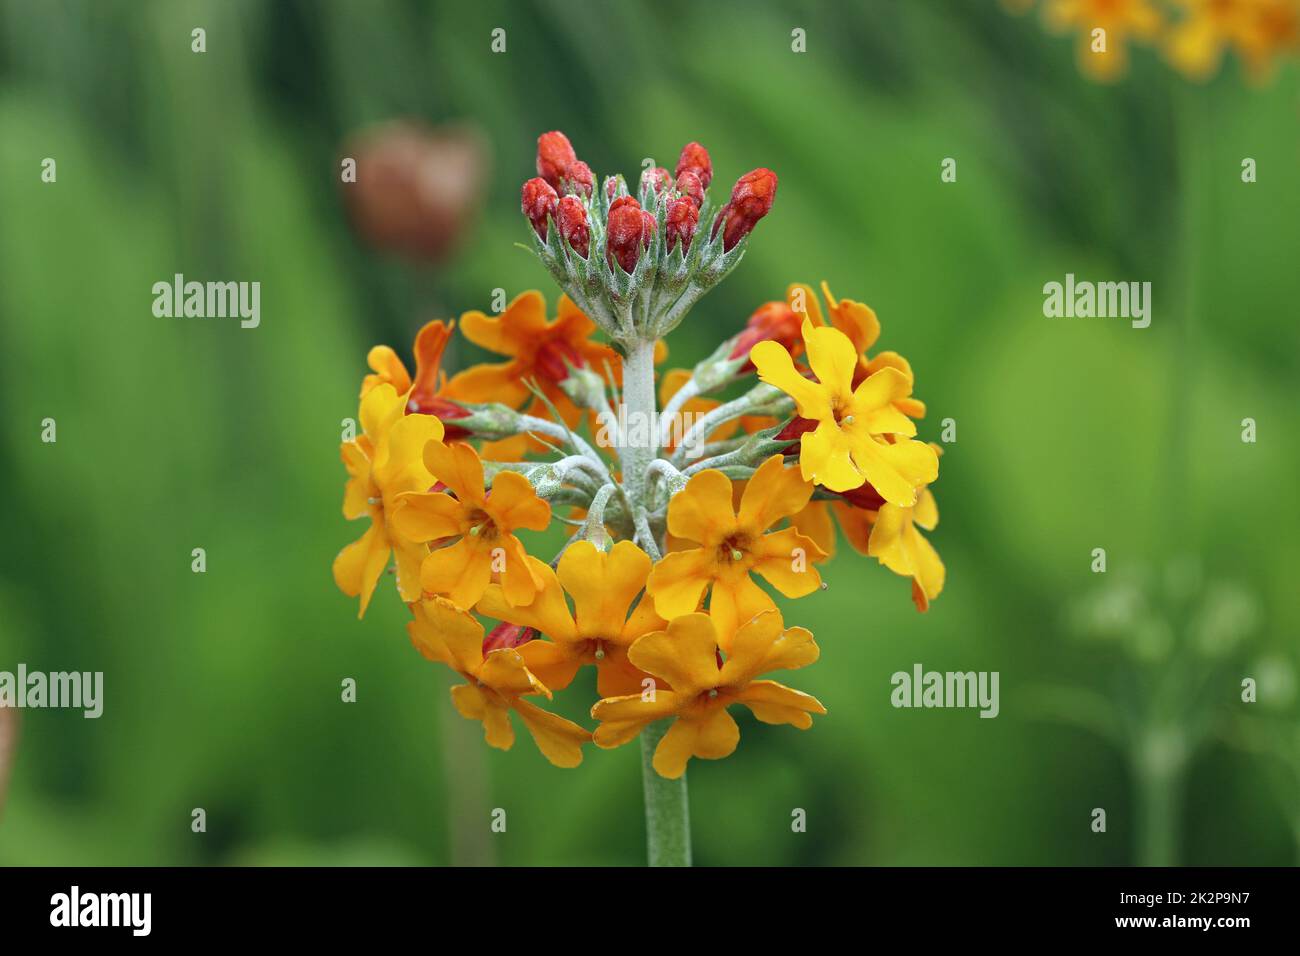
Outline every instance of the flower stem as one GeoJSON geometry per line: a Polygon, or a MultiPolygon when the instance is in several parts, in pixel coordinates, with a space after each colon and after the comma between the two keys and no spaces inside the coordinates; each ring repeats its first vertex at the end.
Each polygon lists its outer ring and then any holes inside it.
{"type": "Polygon", "coordinates": [[[648,862],[650,866],[691,866],[691,846],[689,820],[689,806],[686,775],[674,780],[662,777],[653,767],[652,762],[655,749],[668,728],[670,721],[658,721],[646,727],[641,733],[642,763],[645,804],[648,862]]]}

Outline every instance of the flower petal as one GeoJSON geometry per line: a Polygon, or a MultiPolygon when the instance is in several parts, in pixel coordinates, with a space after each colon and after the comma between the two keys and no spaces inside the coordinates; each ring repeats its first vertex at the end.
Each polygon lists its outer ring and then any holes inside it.
{"type": "Polygon", "coordinates": [[[448,487],[462,504],[485,510],[486,504],[483,467],[478,455],[470,445],[460,442],[447,444],[439,441],[427,443],[424,450],[424,461],[431,474],[448,487]]]}
{"type": "Polygon", "coordinates": [[[577,541],[565,551],[557,567],[558,578],[574,601],[575,616],[580,633],[587,638],[613,639],[622,633],[632,603],[644,587],[652,566],[650,557],[634,543],[625,540],[617,542],[608,553],[602,552],[589,541],[577,541]]]}
{"type": "Polygon", "coordinates": [[[498,698],[486,694],[474,685],[464,684],[452,688],[451,693],[455,707],[465,718],[483,721],[486,742],[492,747],[503,750],[510,750],[514,741],[514,731],[509,719],[508,707],[498,698]]]}
{"type": "Polygon", "coordinates": [[[597,746],[606,749],[619,746],[635,737],[648,724],[676,713],[682,702],[681,696],[670,690],[658,688],[649,700],[638,694],[602,699],[592,707],[592,717],[601,722],[592,735],[597,746]]]}
{"type": "Polygon", "coordinates": [[[576,645],[535,639],[520,645],[517,649],[524,660],[529,671],[534,674],[541,683],[551,690],[563,690],[569,686],[583,664],[576,645]]]}
{"type": "Polygon", "coordinates": [[[425,558],[421,568],[421,583],[424,590],[434,594],[443,594],[457,606],[466,609],[473,607],[483,595],[492,578],[490,546],[479,538],[466,535],[453,545],[433,551],[425,558]]]}
{"type": "Polygon", "coordinates": [[[674,691],[683,696],[688,697],[719,685],[719,670],[716,657],[717,637],[714,625],[707,614],[691,613],[676,618],[670,622],[667,630],[651,633],[639,639],[627,652],[632,664],[647,673],[666,680],[674,691]]]}
{"type": "Polygon", "coordinates": [[[808,729],[812,724],[811,714],[826,714],[826,708],[815,697],[792,689],[774,681],[762,680],[749,683],[734,699],[748,707],[759,721],[770,724],[789,724],[801,729],[808,729]]]}
{"type": "Polygon", "coordinates": [[[551,511],[549,503],[537,496],[528,479],[518,472],[502,471],[494,477],[485,509],[503,533],[522,528],[538,531],[546,530],[550,523],[551,511]]]}
{"type": "Polygon", "coordinates": [[[746,483],[742,496],[737,523],[738,527],[752,534],[760,534],[783,518],[796,514],[808,504],[814,489],[813,484],[802,477],[798,468],[784,466],[782,454],[774,454],[762,463],[746,483]]]}
{"type": "Polygon", "coordinates": [[[832,491],[846,491],[860,486],[863,482],[863,476],[855,465],[852,454],[853,440],[832,421],[824,421],[814,431],[806,433],[801,437],[799,458],[802,476],[832,491]]]}
{"type": "Polygon", "coordinates": [[[803,376],[796,370],[792,357],[785,347],[774,341],[766,340],[758,343],[751,349],[749,358],[757,370],[760,380],[784,392],[794,400],[800,416],[821,421],[832,417],[830,394],[825,387],[803,376]]]}
{"type": "Polygon", "coordinates": [[[377,582],[389,559],[391,545],[380,521],[373,521],[362,537],[341,549],[333,564],[333,573],[336,584],[343,593],[351,597],[360,597],[359,618],[364,616],[377,582]]]}
{"type": "Polygon", "coordinates": [[[463,674],[476,675],[483,665],[482,645],[484,633],[482,627],[472,615],[439,596],[416,603],[412,607],[414,618],[408,627],[408,632],[415,647],[428,659],[445,662],[463,674]]]}
{"type": "Polygon", "coordinates": [[[821,577],[814,564],[826,557],[813,540],[801,534],[792,527],[761,536],[749,549],[754,561],[751,570],[760,575],[787,597],[794,598],[806,596],[820,589],[821,577]]]}
{"type": "Polygon", "coordinates": [[[796,669],[815,662],[819,655],[819,649],[809,631],[801,627],[785,629],[780,611],[772,610],[756,616],[738,630],[732,640],[732,646],[721,672],[721,680],[726,686],[739,689],[757,676],[775,670],[796,669]]]}
{"type": "Polygon", "coordinates": [[[533,628],[556,641],[571,642],[578,640],[577,629],[555,571],[545,562],[528,555],[527,561],[539,585],[532,600],[511,604],[499,584],[489,585],[477,606],[478,612],[488,617],[533,628]]]}
{"type": "Polygon", "coordinates": [[[716,563],[712,551],[698,548],[669,553],[655,564],[647,580],[647,592],[653,599],[656,612],[666,621],[697,610],[705,590],[714,578],[716,571],[716,563]]]}
{"type": "Polygon", "coordinates": [[[412,541],[426,542],[468,533],[470,525],[464,505],[449,494],[408,492],[398,496],[391,522],[399,534],[412,541]]]}
{"type": "Polygon", "coordinates": [[[516,699],[513,705],[542,754],[555,766],[566,768],[576,767],[583,761],[582,745],[591,740],[591,733],[573,722],[538,707],[529,701],[516,699]]]}
{"type": "Polygon", "coordinates": [[[676,537],[707,545],[715,543],[734,531],[736,524],[732,501],[732,485],[730,480],[717,469],[707,469],[692,476],[684,488],[670,499],[667,518],[668,532],[676,537]]]}
{"type": "MultiPolygon", "coordinates": [[[[879,441],[867,436],[855,436],[852,450],[854,463],[860,468],[866,479],[887,502],[910,507],[916,502],[917,489],[934,481],[938,474],[938,456],[932,446],[915,440],[905,440],[891,444],[879,441]]],[[[834,488],[831,490],[850,490],[834,488]]]]}

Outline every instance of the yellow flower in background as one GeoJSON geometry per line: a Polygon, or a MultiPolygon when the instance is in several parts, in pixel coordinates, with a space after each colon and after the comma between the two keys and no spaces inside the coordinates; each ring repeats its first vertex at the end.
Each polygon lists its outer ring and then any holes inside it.
{"type": "Polygon", "coordinates": [[[750,354],[762,380],[794,398],[799,416],[818,423],[815,429],[801,435],[800,464],[803,476],[833,491],[849,491],[869,481],[887,501],[906,506],[914,504],[917,488],[935,480],[938,472],[937,456],[931,447],[913,439],[917,426],[895,404],[911,395],[911,379],[896,367],[884,366],[853,387],[853,378],[861,356],[847,336],[838,329],[803,323],[804,345],[815,380],[800,375],[788,350],[774,342],[759,342],[750,354]]]}
{"type": "Polygon", "coordinates": [[[1300,44],[1300,3],[1295,0],[1176,0],[1183,14],[1167,35],[1164,44],[1167,57],[1175,67],[1192,80],[1206,80],[1218,71],[1226,50],[1235,49],[1252,75],[1260,79],[1269,73],[1277,56],[1295,51],[1300,44]]]}
{"type": "Polygon", "coordinates": [[[768,532],[774,524],[801,511],[809,502],[813,488],[794,468],[784,468],[781,455],[772,455],[754,472],[741,496],[739,510],[733,509],[733,484],[722,472],[710,469],[698,473],[670,500],[667,516],[668,532],[676,539],[699,546],[667,553],[651,570],[646,587],[660,616],[667,621],[697,611],[706,591],[711,590],[709,611],[725,651],[737,628],[758,613],[776,607],[772,599],[751,577],[752,572],[760,575],[787,597],[801,597],[818,590],[822,581],[813,563],[824,556],[815,542],[792,528],[768,532]]]}
{"type": "Polygon", "coordinates": [[[528,480],[518,472],[502,471],[495,476],[490,492],[486,491],[482,463],[474,449],[466,444],[435,441],[424,446],[424,460],[429,470],[455,495],[443,492],[411,493],[401,496],[394,519],[396,528],[410,540],[435,543],[457,537],[456,543],[434,549],[423,558],[419,579],[425,592],[447,595],[456,606],[470,609],[482,597],[491,581],[499,580],[510,603],[528,603],[542,584],[531,569],[523,545],[513,533],[516,529],[546,530],[551,516],[549,504],[537,496],[528,480]]]}
{"type": "Polygon", "coordinates": [[[627,650],[636,639],[666,626],[648,595],[637,602],[653,565],[649,556],[636,545],[626,540],[617,542],[607,554],[588,541],[574,542],[562,555],[555,570],[538,559],[530,557],[531,566],[542,584],[531,602],[512,606],[499,585],[490,585],[476,609],[485,616],[535,629],[552,640],[531,640],[518,648],[530,671],[555,691],[566,688],[583,665],[594,664],[597,669],[597,688],[602,698],[641,692],[646,675],[628,662],[627,650]],[[573,611],[569,609],[565,594],[573,598],[573,611]]]}
{"type": "Polygon", "coordinates": [[[1123,75],[1127,67],[1129,41],[1149,42],[1155,38],[1164,23],[1161,11],[1149,0],[1044,0],[1043,16],[1048,28],[1057,32],[1078,31],[1077,54],[1080,70],[1100,82],[1113,82],[1123,75]]]}
{"type": "Polygon", "coordinates": [[[469,614],[439,596],[413,604],[414,620],[408,624],[408,632],[415,647],[428,659],[449,665],[467,681],[451,690],[454,705],[464,718],[483,722],[486,743],[501,750],[510,750],[516,736],[508,714],[513,710],[522,720],[542,753],[554,766],[574,767],[582,763],[582,744],[591,739],[589,731],[522,698],[526,696],[552,697],[550,690],[530,672],[518,650],[504,647],[483,654],[484,628],[469,614]]]}
{"type": "Polygon", "coordinates": [[[752,618],[735,633],[725,660],[718,661],[718,634],[709,615],[694,613],[674,619],[665,630],[647,634],[630,647],[629,658],[636,667],[667,682],[670,689],[656,689],[653,694],[636,694],[600,700],[592,709],[592,717],[600,722],[592,738],[602,748],[614,748],[634,738],[648,723],[665,718],[676,718],[654,752],[653,767],[661,776],[672,779],[682,777],[690,758],[719,759],[730,755],[739,743],[739,727],[726,709],[735,702],[748,707],[761,722],[809,729],[813,714],[826,714],[825,708],[816,698],[771,680],[756,680],[759,675],[776,670],[800,668],[817,660],[819,650],[810,632],[800,626],[785,630],[781,614],[773,608],[752,618]]]}
{"type": "Polygon", "coordinates": [[[343,513],[350,520],[369,515],[371,524],[361,538],[344,548],[332,564],[336,584],[346,595],[360,598],[359,617],[364,616],[374,589],[392,554],[396,555],[398,588],[406,602],[420,598],[419,567],[427,552],[425,545],[401,532],[392,521],[400,497],[408,492],[427,491],[435,481],[422,456],[426,444],[444,437],[442,422],[432,415],[405,415],[406,398],[390,384],[382,383],[368,390],[360,405],[361,436],[341,446],[341,456],[349,477],[345,489],[343,513]]]}
{"type": "Polygon", "coordinates": [[[945,579],[945,568],[936,550],[917,528],[932,531],[937,525],[939,517],[936,501],[930,489],[922,489],[915,506],[908,508],[886,503],[881,506],[872,524],[866,553],[894,572],[912,579],[913,601],[921,612],[928,610],[929,604],[942,590],[945,579]]]}

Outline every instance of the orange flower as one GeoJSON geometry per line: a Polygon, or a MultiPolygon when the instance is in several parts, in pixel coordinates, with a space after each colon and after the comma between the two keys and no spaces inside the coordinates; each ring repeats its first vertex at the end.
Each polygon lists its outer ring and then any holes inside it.
{"type": "MultiPolygon", "coordinates": [[[[607,366],[618,380],[621,373],[621,358],[611,347],[589,340],[597,326],[565,295],[559,301],[557,318],[548,322],[544,297],[534,289],[517,296],[499,316],[489,316],[480,311],[470,311],[461,316],[461,329],[466,338],[489,351],[510,357],[506,363],[477,365],[455,375],[447,385],[447,393],[465,402],[500,402],[517,408],[531,396],[525,382],[532,379],[570,427],[576,426],[582,414],[560,387],[572,368],[587,367],[605,377],[607,366]]],[[[529,445],[525,435],[492,444],[491,457],[521,456],[529,445]]],[[[546,404],[534,396],[527,414],[550,418],[546,404]]]]}
{"type": "Polygon", "coordinates": [[[792,528],[767,533],[775,523],[802,510],[810,499],[814,487],[800,476],[797,468],[784,468],[781,455],[773,455],[756,470],[743,492],[738,512],[732,505],[732,483],[722,472],[711,469],[697,473],[668,504],[668,531],[676,538],[696,543],[700,546],[667,554],[653,567],[646,585],[659,615],[668,621],[697,610],[706,591],[712,589],[709,609],[725,650],[737,628],[758,613],[776,607],[771,597],[750,578],[751,571],[760,575],[787,597],[802,597],[820,588],[821,578],[812,564],[823,555],[816,543],[792,528]]]}
{"type": "Polygon", "coordinates": [[[429,415],[403,415],[404,400],[390,383],[383,383],[369,389],[360,404],[361,436],[341,446],[341,456],[349,476],[345,489],[343,515],[350,520],[368,515],[372,523],[361,538],[344,548],[334,560],[333,573],[337,585],[346,595],[360,597],[359,617],[363,617],[378,580],[393,553],[397,554],[398,588],[406,602],[420,598],[419,567],[428,550],[422,543],[401,533],[392,520],[400,499],[405,493],[428,490],[435,482],[421,454],[426,444],[443,438],[444,430],[439,418],[429,415]]]}
{"type": "Polygon", "coordinates": [[[419,578],[425,592],[447,595],[456,606],[469,609],[482,597],[491,580],[498,579],[510,603],[530,602],[543,582],[531,571],[523,545],[512,533],[517,529],[545,530],[550,520],[550,505],[536,495],[527,479],[517,472],[504,471],[495,475],[490,493],[485,491],[483,466],[476,452],[468,444],[433,441],[424,448],[424,462],[453,493],[409,493],[402,495],[393,521],[399,531],[413,541],[437,542],[458,537],[456,543],[431,551],[423,561],[419,578]]]}
{"type": "Polygon", "coordinates": [[[1162,13],[1148,0],[1046,0],[1042,14],[1049,29],[1058,32],[1074,29],[1078,31],[1077,58],[1081,70],[1099,82],[1113,82],[1123,74],[1127,67],[1127,43],[1128,39],[1151,40],[1162,26],[1162,13]]]}
{"type": "MultiPolygon", "coordinates": [[[[367,357],[367,363],[373,371],[364,377],[361,390],[362,398],[381,384],[391,384],[405,399],[406,414],[431,414],[447,421],[468,416],[469,411],[449,399],[446,389],[446,375],[441,370],[442,357],[455,326],[454,322],[432,320],[420,329],[414,344],[417,372],[413,381],[402,360],[393,349],[385,345],[373,347],[367,357]]],[[[446,438],[453,439],[466,436],[468,432],[454,425],[446,426],[446,438]]]]}
{"type": "Polygon", "coordinates": [[[733,753],[739,741],[739,728],[726,709],[733,703],[744,704],[761,722],[809,729],[813,714],[826,714],[825,708],[816,698],[770,680],[754,679],[768,671],[799,668],[815,662],[820,652],[809,630],[797,627],[785,631],[781,614],[773,608],[754,617],[735,632],[725,661],[718,661],[718,633],[708,615],[695,613],[674,619],[667,628],[644,636],[633,645],[628,655],[634,665],[668,683],[669,689],[604,699],[594,705],[591,716],[601,722],[592,736],[598,747],[614,748],[634,738],[648,723],[665,718],[676,718],[655,749],[652,766],[661,776],[672,779],[682,777],[690,758],[721,759],[733,753]]]}
{"type": "Polygon", "coordinates": [[[558,691],[568,686],[582,665],[593,664],[597,667],[597,688],[602,697],[640,692],[646,675],[628,663],[627,649],[638,637],[666,626],[648,597],[637,602],[651,569],[651,558],[633,543],[618,541],[607,554],[588,541],[575,542],[563,553],[556,570],[532,556],[529,563],[542,583],[531,603],[511,605],[500,586],[491,584],[476,608],[483,615],[534,629],[553,640],[532,640],[518,647],[528,667],[549,687],[558,691]],[[574,608],[571,612],[565,598],[566,592],[573,600],[574,608]]]}
{"type": "Polygon", "coordinates": [[[557,767],[574,767],[582,763],[582,744],[590,740],[590,732],[523,699],[534,694],[552,698],[550,690],[530,672],[518,650],[504,647],[483,653],[484,629],[472,616],[439,596],[412,604],[414,620],[407,625],[413,645],[428,659],[449,665],[467,681],[451,690],[454,705],[464,718],[482,721],[487,744],[505,751],[512,747],[515,734],[508,715],[511,710],[518,714],[544,756],[557,767]]]}

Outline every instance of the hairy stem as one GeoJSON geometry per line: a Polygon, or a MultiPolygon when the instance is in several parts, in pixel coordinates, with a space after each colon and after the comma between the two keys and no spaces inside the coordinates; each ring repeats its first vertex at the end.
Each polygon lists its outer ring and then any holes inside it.
{"type": "Polygon", "coordinates": [[[689,818],[689,806],[686,775],[674,780],[661,777],[652,765],[654,751],[668,728],[670,721],[659,721],[646,727],[641,734],[644,791],[645,797],[648,862],[650,866],[691,866],[691,848],[689,818]]]}

